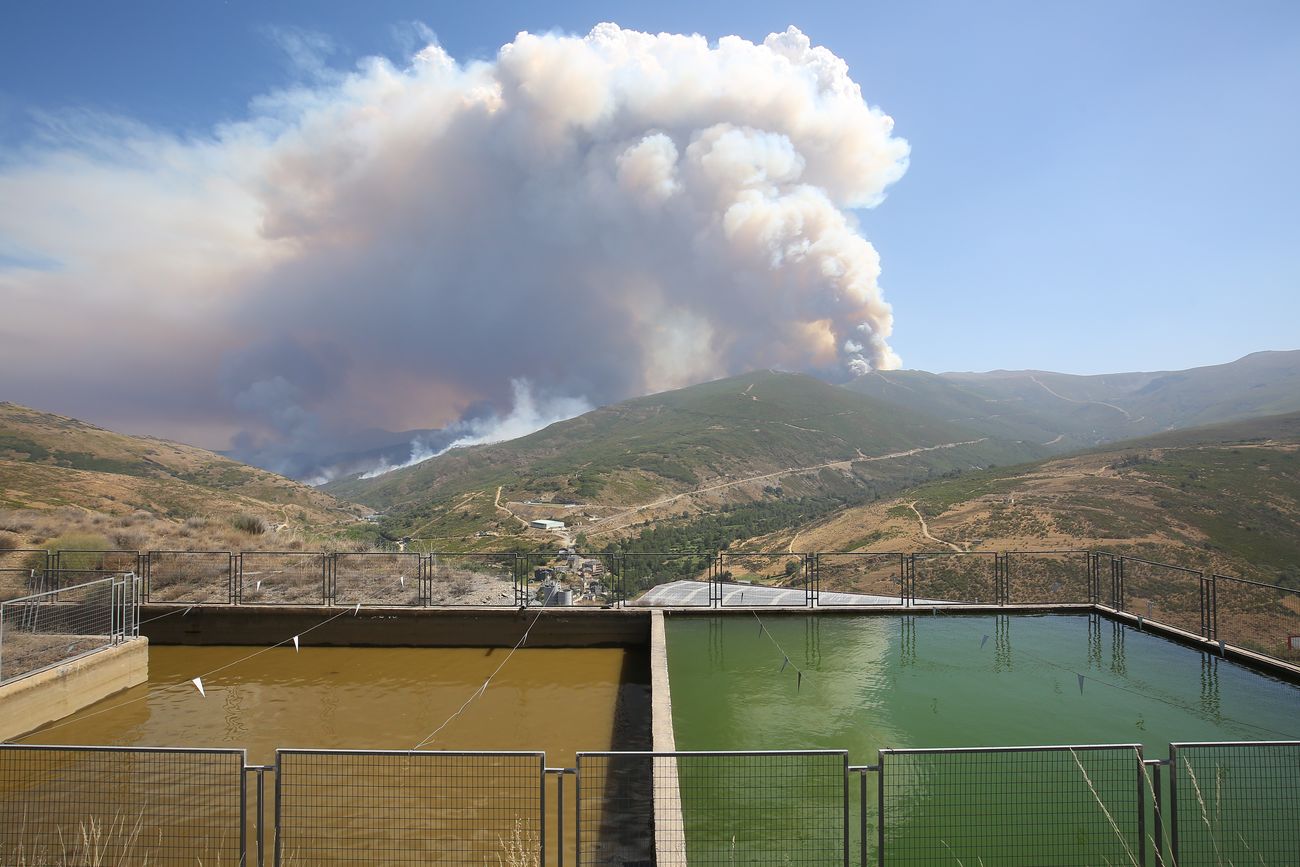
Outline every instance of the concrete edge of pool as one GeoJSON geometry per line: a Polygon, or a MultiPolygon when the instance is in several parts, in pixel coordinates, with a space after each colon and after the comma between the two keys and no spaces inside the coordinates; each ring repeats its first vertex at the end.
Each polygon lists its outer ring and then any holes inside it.
{"type": "Polygon", "coordinates": [[[0,704],[6,711],[0,719],[0,742],[34,731],[47,724],[64,718],[96,702],[148,680],[148,639],[130,640],[86,654],[0,686],[0,704]]]}

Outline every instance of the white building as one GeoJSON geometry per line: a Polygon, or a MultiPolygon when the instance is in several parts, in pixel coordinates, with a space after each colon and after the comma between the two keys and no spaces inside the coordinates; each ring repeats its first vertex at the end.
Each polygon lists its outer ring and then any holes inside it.
{"type": "Polygon", "coordinates": [[[530,527],[543,530],[561,530],[565,528],[564,522],[555,520],[545,519],[537,519],[529,522],[530,527]]]}

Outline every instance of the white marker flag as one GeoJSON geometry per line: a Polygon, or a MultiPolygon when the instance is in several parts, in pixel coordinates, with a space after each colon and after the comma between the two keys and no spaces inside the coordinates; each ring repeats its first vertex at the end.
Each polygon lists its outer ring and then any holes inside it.
{"type": "Polygon", "coordinates": [[[196,686],[202,697],[206,697],[206,693],[202,682],[201,677],[196,677],[192,679],[192,683],[196,686]]]}
{"type": "Polygon", "coordinates": [[[402,588],[404,589],[405,585],[405,580],[404,576],[399,576],[399,580],[402,588]]]}
{"type": "Polygon", "coordinates": [[[299,637],[300,636],[296,635],[292,638],[296,653],[300,651],[299,643],[299,637]]]}
{"type": "Polygon", "coordinates": [[[262,582],[260,579],[256,581],[255,590],[255,592],[260,592],[260,587],[262,582]]]}

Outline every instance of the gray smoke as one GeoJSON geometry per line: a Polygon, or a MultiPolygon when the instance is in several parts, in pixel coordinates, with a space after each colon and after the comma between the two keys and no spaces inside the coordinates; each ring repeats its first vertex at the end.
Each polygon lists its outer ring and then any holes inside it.
{"type": "Polygon", "coordinates": [[[365,428],[463,427],[469,440],[487,442],[601,403],[761,367],[845,373],[899,366],[889,343],[893,316],[878,287],[879,257],[859,232],[851,208],[874,206],[907,166],[908,145],[892,135],[892,119],[867,104],[843,61],[793,28],[754,44],[742,39],[638,33],[603,23],[584,37],[522,33],[492,60],[459,64],[432,44],[400,69],[381,59],[257,101],[248,120],[184,139],[122,123],[84,120],[0,170],[0,200],[24,205],[1,210],[0,288],[10,315],[0,327],[1,385],[18,399],[72,411],[94,402],[103,421],[165,417],[169,400],[200,406],[210,440],[235,435],[240,455],[302,475],[314,472],[298,459],[365,428]],[[37,335],[53,361],[14,373],[25,346],[37,335]],[[52,302],[72,315],[61,329],[43,329],[52,302]]]}

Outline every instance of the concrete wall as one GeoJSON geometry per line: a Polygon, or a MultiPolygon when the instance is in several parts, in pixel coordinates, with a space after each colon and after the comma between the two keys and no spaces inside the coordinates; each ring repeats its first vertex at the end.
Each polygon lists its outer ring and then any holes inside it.
{"type": "Polygon", "coordinates": [[[62,665],[16,680],[0,687],[0,741],[11,739],[75,712],[115,693],[148,680],[148,640],[135,639],[91,653],[62,665]]]}
{"type": "Polygon", "coordinates": [[[185,606],[152,604],[143,607],[141,631],[156,645],[270,645],[286,641],[295,634],[314,646],[513,647],[530,627],[527,647],[608,647],[647,646],[650,638],[650,611],[583,608],[478,609],[370,608],[363,606],[358,612],[351,608],[226,606],[185,606]]]}
{"type": "MultiPolygon", "coordinates": [[[[659,862],[669,864],[686,863],[685,835],[676,758],[658,757],[654,760],[653,793],[655,828],[655,849],[659,862]]],[[[656,610],[652,613],[651,636],[652,748],[655,753],[670,753],[676,751],[668,668],[668,661],[664,611],[656,610]]]]}

